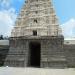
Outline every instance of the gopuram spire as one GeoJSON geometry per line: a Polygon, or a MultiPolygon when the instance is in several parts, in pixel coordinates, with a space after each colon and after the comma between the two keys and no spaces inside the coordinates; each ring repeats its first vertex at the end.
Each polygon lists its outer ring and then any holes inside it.
{"type": "Polygon", "coordinates": [[[61,35],[61,34],[58,21],[54,8],[52,4],[52,0],[26,0],[22,9],[21,10],[21,11],[17,19],[15,26],[12,31],[11,33],[11,37],[27,36],[33,36],[35,34],[38,36],[56,36],[61,35]]]}

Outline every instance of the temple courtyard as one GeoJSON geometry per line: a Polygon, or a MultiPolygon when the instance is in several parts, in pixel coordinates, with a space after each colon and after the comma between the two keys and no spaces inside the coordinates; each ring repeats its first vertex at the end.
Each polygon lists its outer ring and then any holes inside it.
{"type": "Polygon", "coordinates": [[[0,67],[0,75],[75,75],[75,69],[70,68],[68,69],[69,68],[63,69],[51,69],[43,68],[45,69],[41,68],[40,69],[38,68],[20,68],[6,67],[0,67]]]}

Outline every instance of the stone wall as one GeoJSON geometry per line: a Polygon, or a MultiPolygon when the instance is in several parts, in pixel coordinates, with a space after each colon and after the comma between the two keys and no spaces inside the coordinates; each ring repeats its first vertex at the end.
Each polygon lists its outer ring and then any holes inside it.
{"type": "Polygon", "coordinates": [[[28,52],[27,40],[25,40],[21,38],[10,38],[10,47],[9,52],[6,58],[4,65],[14,67],[22,67],[27,66],[28,52]]]}
{"type": "Polygon", "coordinates": [[[75,68],[75,44],[71,45],[73,44],[64,44],[64,48],[65,52],[66,56],[65,54],[67,61],[67,66],[71,68],[75,68]]]}
{"type": "Polygon", "coordinates": [[[41,41],[41,47],[42,45],[41,52],[41,67],[45,67],[56,68],[60,68],[67,67],[65,55],[63,48],[63,39],[64,41],[63,37],[50,37],[47,39],[45,39],[41,41]]]}

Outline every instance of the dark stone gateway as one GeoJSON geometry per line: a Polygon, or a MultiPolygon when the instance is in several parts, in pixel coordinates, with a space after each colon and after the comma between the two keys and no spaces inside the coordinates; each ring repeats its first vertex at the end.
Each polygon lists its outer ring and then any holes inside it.
{"type": "Polygon", "coordinates": [[[63,48],[64,44],[63,46],[64,38],[61,36],[53,36],[55,37],[46,36],[48,37],[44,36],[39,37],[37,36],[32,36],[30,37],[22,37],[10,38],[10,49],[5,61],[4,65],[6,66],[15,67],[38,67],[45,68],[43,67],[58,68],[62,68],[67,67],[67,60],[65,56],[65,53],[63,48]]]}
{"type": "Polygon", "coordinates": [[[30,53],[29,59],[30,57],[29,62],[29,66],[40,67],[40,62],[41,50],[41,46],[40,42],[36,41],[33,41],[29,43],[29,55],[30,53]]]}
{"type": "Polygon", "coordinates": [[[11,36],[10,41],[10,45],[8,46],[9,45],[5,45],[1,46],[0,44],[0,66],[18,67],[31,67],[46,68],[75,68],[75,44],[64,44],[64,37],[62,36],[56,36],[52,37],[48,36],[49,37],[43,36],[40,37],[36,36],[32,36],[30,37],[18,37],[12,38],[11,36]]]}

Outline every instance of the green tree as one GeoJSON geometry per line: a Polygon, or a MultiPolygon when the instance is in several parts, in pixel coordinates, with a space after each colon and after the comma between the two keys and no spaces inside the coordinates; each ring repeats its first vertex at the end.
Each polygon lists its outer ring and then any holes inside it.
{"type": "Polygon", "coordinates": [[[0,35],[0,40],[3,40],[3,35],[0,35]]]}

